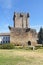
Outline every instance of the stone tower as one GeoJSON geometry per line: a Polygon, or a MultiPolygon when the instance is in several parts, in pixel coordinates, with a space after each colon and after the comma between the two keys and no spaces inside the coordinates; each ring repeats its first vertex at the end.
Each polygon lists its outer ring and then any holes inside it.
{"type": "Polygon", "coordinates": [[[13,19],[14,23],[14,26],[12,27],[9,26],[10,32],[10,42],[17,45],[36,45],[37,35],[36,30],[30,28],[28,22],[29,17],[29,13],[25,14],[27,13],[14,13],[13,19]]]}
{"type": "Polygon", "coordinates": [[[22,13],[14,13],[13,22],[14,20],[14,27],[17,28],[28,28],[28,23],[29,13],[26,14],[22,13]]]}

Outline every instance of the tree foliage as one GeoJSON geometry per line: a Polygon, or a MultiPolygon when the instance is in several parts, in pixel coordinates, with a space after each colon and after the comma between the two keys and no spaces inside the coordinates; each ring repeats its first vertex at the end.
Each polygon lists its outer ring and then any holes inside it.
{"type": "Polygon", "coordinates": [[[39,44],[43,44],[43,28],[41,27],[39,32],[38,35],[38,42],[39,44]]]}

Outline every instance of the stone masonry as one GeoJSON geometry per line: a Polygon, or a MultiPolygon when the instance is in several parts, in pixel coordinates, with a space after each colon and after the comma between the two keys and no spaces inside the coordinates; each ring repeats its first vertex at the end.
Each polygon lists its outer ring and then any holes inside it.
{"type": "Polygon", "coordinates": [[[14,26],[12,27],[9,26],[10,32],[10,43],[14,44],[18,45],[16,44],[23,45],[34,45],[34,47],[37,43],[37,34],[35,29],[31,29],[29,26],[29,13],[25,14],[27,13],[14,13],[13,19],[14,23],[14,26]]]}

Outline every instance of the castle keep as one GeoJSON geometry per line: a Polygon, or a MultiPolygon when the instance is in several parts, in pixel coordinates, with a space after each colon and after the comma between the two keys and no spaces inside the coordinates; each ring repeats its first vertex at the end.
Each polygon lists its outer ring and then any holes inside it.
{"type": "Polygon", "coordinates": [[[10,33],[10,43],[18,45],[18,44],[21,45],[36,45],[37,43],[37,35],[36,30],[30,28],[29,25],[29,13],[25,14],[27,13],[14,13],[13,19],[14,23],[13,27],[10,27],[9,25],[10,33]]]}

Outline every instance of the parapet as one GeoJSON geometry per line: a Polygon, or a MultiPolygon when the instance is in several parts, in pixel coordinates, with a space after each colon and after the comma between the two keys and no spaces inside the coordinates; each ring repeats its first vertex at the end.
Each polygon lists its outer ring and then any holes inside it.
{"type": "Polygon", "coordinates": [[[16,17],[27,17],[28,18],[29,17],[29,13],[18,13],[14,12],[13,21],[15,18],[16,17]]]}

